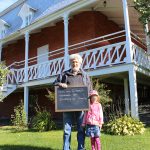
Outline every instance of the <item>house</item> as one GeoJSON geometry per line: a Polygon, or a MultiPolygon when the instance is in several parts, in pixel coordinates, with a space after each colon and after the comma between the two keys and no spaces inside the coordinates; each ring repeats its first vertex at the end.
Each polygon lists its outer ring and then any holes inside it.
{"type": "MultiPolygon", "coordinates": [[[[34,95],[38,97],[40,105],[49,107],[54,114],[60,116],[54,113],[54,105],[49,103],[46,97],[46,90],[53,82],[58,74],[69,68],[68,55],[75,53],[79,53],[83,58],[83,69],[87,70],[90,76],[101,78],[103,82],[110,84],[113,91],[117,95],[121,94],[124,98],[125,104],[125,112],[128,114],[130,110],[132,117],[139,118],[139,102],[143,103],[150,101],[150,57],[149,38],[146,34],[142,24],[138,20],[139,16],[138,12],[135,10],[133,0],[37,0],[19,0],[0,14],[0,60],[6,62],[7,68],[12,72],[7,77],[7,83],[0,88],[3,95],[0,105],[0,118],[9,117],[13,113],[13,109],[22,98],[24,101],[24,105],[27,117],[29,112],[30,95],[34,95]]],[[[148,31],[148,23],[146,27],[148,31]]]]}

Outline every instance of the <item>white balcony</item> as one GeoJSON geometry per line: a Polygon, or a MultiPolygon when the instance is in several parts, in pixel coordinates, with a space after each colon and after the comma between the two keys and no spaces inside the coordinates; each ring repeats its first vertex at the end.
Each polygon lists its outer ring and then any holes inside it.
{"type": "MultiPolygon", "coordinates": [[[[126,44],[125,37],[125,31],[120,31],[115,33],[107,35],[86,41],[69,46],[69,54],[78,53],[80,53],[83,59],[82,69],[86,70],[90,70],[91,71],[96,70],[100,68],[105,68],[114,66],[118,66],[126,64],[128,64],[126,44]]],[[[38,57],[30,58],[28,61],[28,81],[32,81],[37,80],[44,79],[56,76],[57,75],[64,71],[64,48],[60,48],[62,49],[55,50],[46,54],[42,55],[37,58],[38,57]],[[41,59],[44,55],[48,55],[49,60],[41,63],[37,65],[37,59],[41,59]]],[[[147,70],[150,71],[150,55],[147,54],[145,50],[140,47],[142,47],[146,48],[142,41],[140,41],[134,34],[130,34],[132,35],[132,63],[136,64],[139,67],[147,70]],[[134,43],[140,43],[137,45],[141,45],[143,46],[138,46],[134,43]]],[[[7,84],[20,84],[24,83],[25,75],[24,61],[20,62],[15,62],[7,68],[11,69],[11,73],[7,77],[7,84]]]]}

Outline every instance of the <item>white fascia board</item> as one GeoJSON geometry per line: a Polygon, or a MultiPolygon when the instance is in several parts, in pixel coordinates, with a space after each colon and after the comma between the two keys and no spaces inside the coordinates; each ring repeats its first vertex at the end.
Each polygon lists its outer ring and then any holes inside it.
{"type": "MultiPolygon", "coordinates": [[[[132,66],[133,68],[133,64],[123,64],[119,66],[112,66],[98,69],[90,71],[87,71],[87,74],[90,76],[100,76],[110,74],[114,74],[124,72],[130,71],[129,70],[132,66]]],[[[20,85],[17,86],[20,88],[26,86],[37,86],[49,84],[54,82],[56,78],[56,76],[52,76],[54,77],[50,77],[46,79],[40,79],[32,81],[30,81],[26,83],[24,83],[20,85]]]]}
{"type": "MultiPolygon", "coordinates": [[[[101,76],[111,74],[115,74],[125,72],[129,72],[130,69],[134,69],[132,68],[135,67],[135,70],[146,75],[150,77],[150,72],[145,72],[147,71],[139,67],[133,63],[129,64],[122,64],[120,65],[107,67],[101,68],[95,70],[89,71],[87,71],[87,74],[90,76],[101,76]]],[[[57,76],[52,76],[54,77],[50,77],[46,79],[40,79],[32,81],[30,81],[26,83],[24,83],[20,85],[18,85],[18,88],[21,88],[25,86],[30,86],[28,87],[42,85],[51,84],[55,81],[56,77],[57,76]]]]}
{"type": "Polygon", "coordinates": [[[0,43],[1,41],[4,45],[6,42],[12,41],[17,38],[21,36],[22,35],[17,29],[17,31],[12,33],[8,36],[7,36],[4,38],[0,40],[0,43]]]}
{"type": "Polygon", "coordinates": [[[56,77],[55,75],[54,77],[50,77],[46,79],[42,79],[26,82],[28,83],[25,83],[18,85],[18,88],[21,88],[27,86],[31,87],[32,86],[36,86],[40,85],[38,86],[42,85],[51,84],[55,81],[56,77]]]}
{"type": "Polygon", "coordinates": [[[13,33],[13,36],[11,35],[8,36],[3,39],[3,43],[10,41],[14,39],[14,37],[18,37],[22,35],[27,32],[29,32],[35,29],[37,29],[48,23],[55,21],[57,19],[62,18],[64,13],[67,12],[71,13],[77,10],[87,6],[97,1],[98,0],[82,0],[78,1],[75,3],[66,7],[65,8],[54,13],[46,16],[35,22],[30,24],[30,25],[22,29],[16,31],[18,32],[13,33]],[[20,34],[17,33],[20,32],[20,34]]]}
{"type": "Polygon", "coordinates": [[[98,76],[110,74],[114,74],[124,72],[128,72],[133,65],[132,63],[128,64],[122,64],[114,66],[104,67],[103,69],[101,66],[101,68],[90,71],[87,72],[89,76],[98,76]]]}

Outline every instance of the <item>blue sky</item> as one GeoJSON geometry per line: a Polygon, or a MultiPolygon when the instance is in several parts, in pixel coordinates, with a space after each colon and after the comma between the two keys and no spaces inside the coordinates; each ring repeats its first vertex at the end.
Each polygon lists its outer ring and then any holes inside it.
{"type": "Polygon", "coordinates": [[[8,7],[12,4],[18,0],[0,0],[0,12],[7,8],[8,7]]]}

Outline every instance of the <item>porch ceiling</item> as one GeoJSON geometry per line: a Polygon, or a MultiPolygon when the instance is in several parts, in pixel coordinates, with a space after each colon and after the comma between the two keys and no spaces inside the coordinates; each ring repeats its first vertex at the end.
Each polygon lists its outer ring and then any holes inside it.
{"type": "MultiPolygon", "coordinates": [[[[104,0],[99,0],[101,1],[98,1],[97,5],[93,8],[95,11],[99,11],[108,17],[108,19],[113,21],[118,24],[121,28],[124,28],[124,24],[123,7],[122,0],[106,0],[106,4],[104,7],[104,0]]],[[[145,41],[145,35],[143,26],[139,21],[139,17],[140,15],[134,7],[134,3],[133,0],[128,0],[129,15],[130,25],[131,31],[137,35],[143,40],[145,41]]],[[[150,24],[149,27],[150,29],[150,24]]]]}

